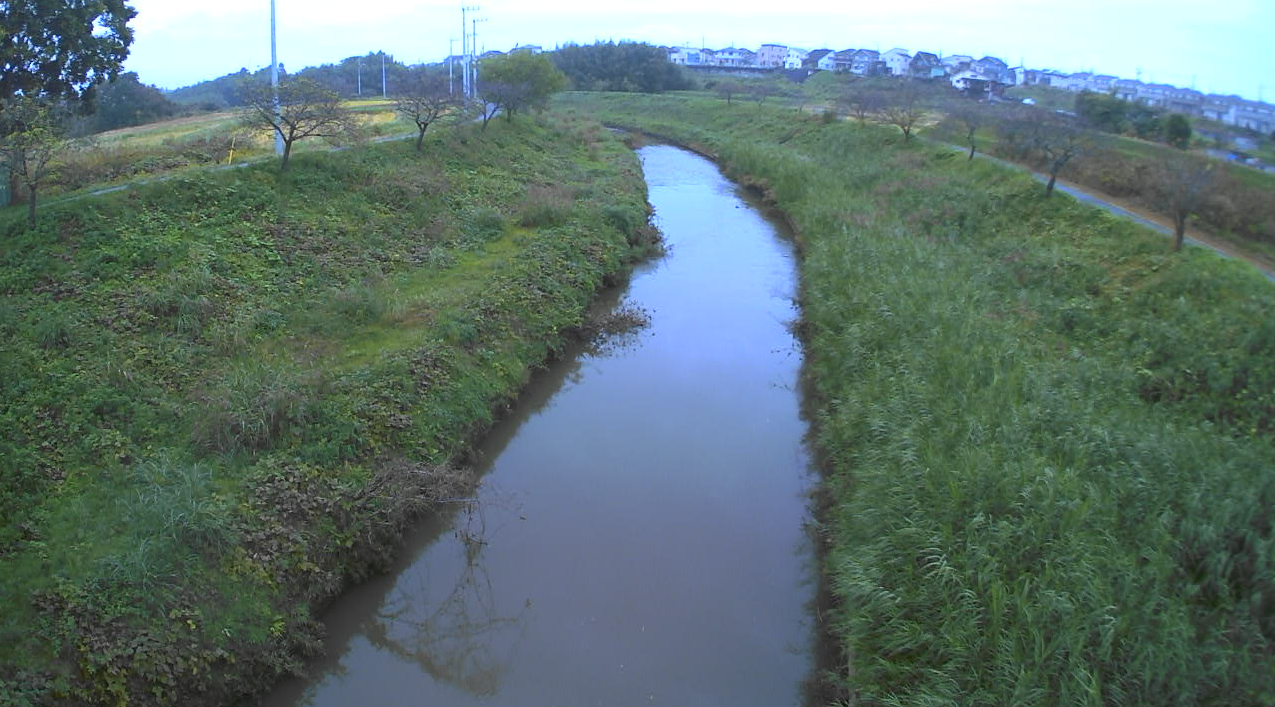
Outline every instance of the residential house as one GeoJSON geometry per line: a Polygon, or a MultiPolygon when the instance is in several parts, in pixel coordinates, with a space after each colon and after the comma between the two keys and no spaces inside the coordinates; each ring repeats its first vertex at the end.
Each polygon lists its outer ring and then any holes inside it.
{"type": "Polygon", "coordinates": [[[1027,83],[1027,78],[1028,70],[1024,67],[1018,66],[1007,69],[1006,78],[1014,85],[1023,85],[1027,83]]]}
{"type": "Polygon", "coordinates": [[[850,72],[852,68],[856,49],[846,49],[841,51],[836,52],[835,57],[836,70],[840,72],[850,72]]]}
{"type": "Polygon", "coordinates": [[[1094,75],[1090,80],[1088,90],[1100,93],[1108,93],[1112,91],[1117,77],[1109,75],[1094,75]]]}
{"type": "Polygon", "coordinates": [[[922,51],[918,51],[910,60],[908,73],[915,78],[927,79],[933,76],[933,70],[938,69],[941,76],[943,68],[936,54],[922,51]]]}
{"type": "Polygon", "coordinates": [[[671,50],[669,56],[669,61],[674,64],[689,66],[700,66],[704,65],[701,50],[687,47],[678,47],[671,50]]]}
{"type": "Polygon", "coordinates": [[[1001,83],[1007,83],[1006,76],[1008,69],[1007,63],[998,58],[990,56],[984,56],[984,57],[972,63],[970,68],[1001,83]]]}
{"type": "Polygon", "coordinates": [[[1130,101],[1134,101],[1142,85],[1142,81],[1126,79],[1117,79],[1113,84],[1114,95],[1123,100],[1130,101]]]}
{"type": "Polygon", "coordinates": [[[982,99],[994,95],[1002,95],[1007,84],[1001,81],[999,76],[982,73],[971,68],[954,74],[950,80],[953,87],[972,97],[982,99]]]}
{"type": "Polygon", "coordinates": [[[756,60],[756,53],[744,48],[729,47],[715,52],[715,56],[717,65],[727,67],[746,67],[753,66],[756,60]]]}
{"type": "Polygon", "coordinates": [[[880,63],[879,54],[876,50],[860,49],[855,52],[853,62],[851,68],[852,73],[865,76],[874,75],[878,72],[877,64],[880,63]]]}
{"type": "Polygon", "coordinates": [[[807,56],[802,67],[807,69],[816,70],[833,71],[836,67],[835,59],[836,55],[835,51],[828,49],[817,49],[810,52],[807,56]]]}
{"type": "Polygon", "coordinates": [[[788,46],[777,44],[763,44],[759,49],[756,60],[758,66],[765,68],[775,68],[782,67],[786,62],[788,55],[788,46]]]}
{"type": "Polygon", "coordinates": [[[1275,106],[1263,102],[1249,101],[1236,96],[1225,96],[1212,94],[1203,98],[1202,112],[1204,117],[1228,124],[1257,131],[1264,134],[1269,134],[1275,130],[1275,106]]]}
{"type": "Polygon", "coordinates": [[[809,52],[806,50],[794,47],[789,47],[783,65],[785,69],[801,69],[809,52]]]}
{"type": "Polygon", "coordinates": [[[940,63],[948,69],[949,73],[954,74],[967,69],[974,61],[972,56],[956,54],[940,58],[940,63]]]}
{"type": "Polygon", "coordinates": [[[700,48],[700,61],[702,66],[716,66],[720,65],[717,59],[715,51],[707,48],[700,48]]]}
{"type": "Polygon", "coordinates": [[[906,49],[896,47],[881,54],[879,59],[885,63],[888,71],[891,75],[898,76],[905,76],[909,74],[910,63],[912,58],[906,49]]]}
{"type": "Polygon", "coordinates": [[[523,52],[534,54],[539,54],[543,52],[541,45],[519,45],[511,49],[510,53],[523,52]]]}

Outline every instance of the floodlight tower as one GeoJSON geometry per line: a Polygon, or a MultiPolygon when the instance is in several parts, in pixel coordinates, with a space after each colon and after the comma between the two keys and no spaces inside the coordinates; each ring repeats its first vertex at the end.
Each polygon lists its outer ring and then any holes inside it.
{"type": "MultiPolygon", "coordinates": [[[[276,1],[270,0],[271,19],[272,85],[274,96],[274,105],[276,117],[276,124],[281,124],[281,111],[278,90],[279,79],[278,74],[277,41],[276,1]]],[[[284,151],[282,132],[276,128],[275,135],[275,151],[277,156],[282,156],[284,151]]]]}

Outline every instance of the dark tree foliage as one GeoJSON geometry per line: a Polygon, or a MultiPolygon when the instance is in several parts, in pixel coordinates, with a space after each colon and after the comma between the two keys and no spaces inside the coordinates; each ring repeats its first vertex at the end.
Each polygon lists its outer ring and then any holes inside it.
{"type": "Polygon", "coordinates": [[[167,98],[158,88],[142,84],[135,72],[129,72],[120,75],[117,79],[102,86],[98,91],[97,108],[89,126],[93,132],[100,132],[149,123],[174,116],[178,111],[178,106],[167,98]]]}
{"type": "MultiPolygon", "coordinates": [[[[245,85],[270,81],[270,70],[268,66],[255,72],[249,72],[247,68],[242,68],[237,72],[174,90],[168,94],[168,98],[177,104],[194,107],[204,110],[220,110],[242,106],[243,90],[245,85]]],[[[288,76],[286,69],[281,63],[280,74],[281,80],[288,76]]]]}
{"type": "Polygon", "coordinates": [[[575,88],[581,90],[640,92],[652,93],[690,88],[690,83],[678,68],[669,62],[665,50],[645,43],[627,42],[608,42],[589,45],[566,45],[552,53],[552,61],[568,78],[575,88]]]}
{"type": "Polygon", "coordinates": [[[384,57],[386,95],[390,97],[403,93],[415,79],[414,69],[381,52],[370,52],[362,57],[355,56],[349,57],[336,64],[327,64],[303,69],[297,73],[298,77],[309,79],[347,98],[361,97],[372,98],[382,97],[382,57],[384,57]]]}
{"type": "Polygon", "coordinates": [[[1085,124],[1095,129],[1117,134],[1122,133],[1127,126],[1127,118],[1129,103],[1112,95],[1096,93],[1089,91],[1083,91],[1076,96],[1074,108],[1077,115],[1085,124]]]}
{"type": "Polygon", "coordinates": [[[19,94],[38,95],[75,100],[92,100],[95,86],[118,75],[134,35],[127,24],[137,13],[122,0],[7,0],[0,5],[4,9],[0,16],[0,100],[19,94]]]}
{"type": "Polygon", "coordinates": [[[1175,220],[1173,251],[1180,251],[1183,244],[1188,220],[1203,209],[1217,187],[1215,163],[1207,159],[1181,154],[1172,154],[1165,158],[1155,173],[1154,193],[1163,208],[1175,220]]]}
{"type": "Polygon", "coordinates": [[[1163,135],[1164,120],[1162,111],[1150,107],[1139,103],[1127,103],[1127,117],[1130,129],[1138,138],[1157,140],[1163,135]]]}
{"type": "Polygon", "coordinates": [[[1164,123],[1164,134],[1165,140],[1169,145],[1182,149],[1188,149],[1192,135],[1192,130],[1190,122],[1186,116],[1176,113],[1169,116],[1164,123]]]}

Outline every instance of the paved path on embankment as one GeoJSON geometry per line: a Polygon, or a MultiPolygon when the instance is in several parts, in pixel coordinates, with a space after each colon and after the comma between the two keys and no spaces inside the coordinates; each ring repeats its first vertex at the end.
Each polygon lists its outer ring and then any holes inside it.
{"type": "MultiPolygon", "coordinates": [[[[1074,184],[1058,180],[1054,187],[1084,203],[1101,208],[1117,216],[1128,219],[1154,230],[1170,238],[1174,235],[1173,229],[1165,224],[1134,212],[1090,192],[1085,191],[1074,184]]],[[[1211,249],[1223,256],[1245,261],[1254,267],[1269,280],[1275,283],[1275,268],[1224,243],[1208,238],[1197,233],[1184,239],[1187,244],[1211,249]]],[[[982,153],[976,153],[976,158],[988,160],[1010,169],[1029,172],[1038,182],[1048,183],[1048,175],[1031,170],[1021,165],[982,153]]],[[[967,155],[969,149],[948,143],[935,141],[936,143],[956,150],[967,155]]]]}

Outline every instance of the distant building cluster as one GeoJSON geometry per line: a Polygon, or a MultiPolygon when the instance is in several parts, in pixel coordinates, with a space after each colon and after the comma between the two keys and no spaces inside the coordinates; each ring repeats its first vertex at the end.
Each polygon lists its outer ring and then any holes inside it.
{"type": "Polygon", "coordinates": [[[703,48],[667,47],[670,62],[691,67],[747,68],[845,72],[865,76],[891,76],[948,81],[957,89],[976,94],[1001,94],[1007,87],[1017,85],[1045,85],[1077,92],[1084,90],[1113,94],[1122,99],[1269,134],[1275,130],[1275,105],[1232,96],[1209,94],[1164,84],[1150,83],[1085,72],[1072,74],[1010,66],[998,57],[986,56],[976,60],[972,56],[959,54],[944,56],[922,51],[911,54],[906,49],[896,48],[883,52],[870,49],[818,49],[810,51],[781,44],[762,44],[757,51],[735,47],[716,50],[703,48]]]}

